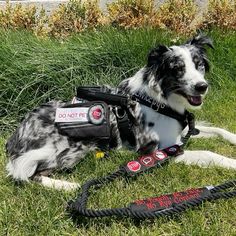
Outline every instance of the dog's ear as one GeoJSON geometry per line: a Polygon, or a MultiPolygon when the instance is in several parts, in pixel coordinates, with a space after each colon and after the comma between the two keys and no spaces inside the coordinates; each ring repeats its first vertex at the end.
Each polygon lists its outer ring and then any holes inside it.
{"type": "Polygon", "coordinates": [[[158,65],[162,60],[163,56],[163,54],[170,50],[169,48],[164,45],[159,45],[159,46],[151,50],[148,55],[147,62],[147,66],[150,67],[154,65],[158,65]]]}
{"type": "Polygon", "coordinates": [[[207,46],[213,49],[214,49],[212,40],[209,37],[201,35],[200,33],[199,35],[198,35],[192,39],[188,41],[187,40],[187,44],[193,45],[201,49],[204,49],[206,45],[207,46]]]}
{"type": "Polygon", "coordinates": [[[209,71],[209,63],[207,58],[206,55],[205,50],[206,52],[206,46],[210,47],[210,48],[214,49],[212,40],[208,37],[201,34],[200,34],[195,37],[187,42],[187,44],[192,45],[196,47],[200,50],[201,55],[205,65],[205,71],[209,71]]]}

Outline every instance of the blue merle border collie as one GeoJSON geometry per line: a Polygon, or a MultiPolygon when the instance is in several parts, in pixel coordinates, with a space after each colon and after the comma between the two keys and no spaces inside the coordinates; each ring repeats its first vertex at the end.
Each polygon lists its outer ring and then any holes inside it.
{"type": "MultiPolygon", "coordinates": [[[[80,184],[60,180],[49,177],[53,171],[67,169],[74,167],[87,153],[96,149],[98,145],[92,140],[71,140],[66,136],[59,134],[54,122],[56,109],[65,105],[65,103],[58,101],[52,101],[35,109],[27,114],[25,118],[7,142],[6,147],[9,160],[6,168],[9,176],[18,181],[25,181],[34,180],[39,182],[45,186],[68,190],[77,188],[80,184]]],[[[133,77],[126,79],[119,84],[118,90],[126,94],[132,94],[138,92],[145,96],[150,97],[155,101],[162,103],[181,114],[186,110],[200,108],[203,102],[203,99],[208,90],[208,84],[204,77],[209,68],[209,64],[206,55],[206,47],[212,47],[212,41],[207,37],[200,35],[181,45],[168,47],[163,45],[153,49],[148,55],[147,64],[136,73],[133,77]]],[[[181,142],[181,135],[187,131],[183,131],[180,123],[176,120],[170,117],[158,113],[147,106],[142,105],[137,102],[134,106],[129,108],[134,116],[139,125],[135,127],[134,132],[136,140],[136,145],[131,148],[138,150],[142,147],[151,142],[156,144],[154,149],[161,149],[181,142]]],[[[215,165],[227,168],[232,168],[236,169],[236,160],[208,151],[185,151],[184,153],[175,158],[175,162],[183,162],[187,164],[194,164],[205,167],[211,165],[215,165]]],[[[201,131],[196,137],[205,137],[220,136],[232,143],[236,145],[236,135],[220,128],[202,126],[200,125],[196,127],[201,131]]],[[[110,114],[111,130],[111,148],[120,148],[126,144],[122,142],[117,124],[116,116],[111,108],[110,114]]]]}

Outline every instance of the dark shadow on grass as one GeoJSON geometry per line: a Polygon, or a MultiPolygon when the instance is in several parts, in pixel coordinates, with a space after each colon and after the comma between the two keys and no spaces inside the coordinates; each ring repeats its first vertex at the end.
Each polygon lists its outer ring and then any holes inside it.
{"type": "Polygon", "coordinates": [[[143,219],[116,217],[118,216],[99,218],[88,218],[81,216],[74,216],[69,216],[71,217],[67,220],[72,220],[76,227],[79,228],[84,227],[82,228],[89,229],[90,227],[94,227],[95,224],[97,228],[98,233],[99,229],[103,229],[106,227],[111,227],[114,222],[118,222],[125,226],[129,227],[131,225],[130,224],[135,226],[139,228],[143,226],[148,227],[153,227],[157,220],[160,221],[159,224],[163,224],[167,223],[171,220],[178,221],[176,222],[181,223],[181,215],[177,215],[170,217],[157,218],[149,219],[143,219]]]}

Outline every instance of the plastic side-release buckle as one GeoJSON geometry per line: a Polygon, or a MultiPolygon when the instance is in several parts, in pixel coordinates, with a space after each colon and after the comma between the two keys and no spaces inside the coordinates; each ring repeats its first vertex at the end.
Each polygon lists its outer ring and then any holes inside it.
{"type": "Polygon", "coordinates": [[[211,193],[209,189],[205,187],[201,188],[189,189],[185,191],[177,192],[171,194],[163,195],[156,197],[149,198],[140,200],[136,200],[135,202],[131,203],[129,207],[131,211],[135,212],[139,211],[154,212],[161,211],[173,208],[189,201],[203,197],[205,197],[211,195],[211,193]]]}

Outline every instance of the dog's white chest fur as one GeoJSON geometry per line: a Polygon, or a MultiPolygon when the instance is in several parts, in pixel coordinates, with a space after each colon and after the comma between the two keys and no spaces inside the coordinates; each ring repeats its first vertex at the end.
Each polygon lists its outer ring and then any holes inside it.
{"type": "Polygon", "coordinates": [[[174,119],[161,114],[157,112],[146,106],[141,105],[141,111],[145,116],[145,121],[147,129],[149,129],[149,132],[153,132],[158,136],[159,140],[159,144],[157,148],[165,148],[171,146],[175,144],[179,144],[180,142],[182,128],[180,124],[177,120],[174,119]]]}

